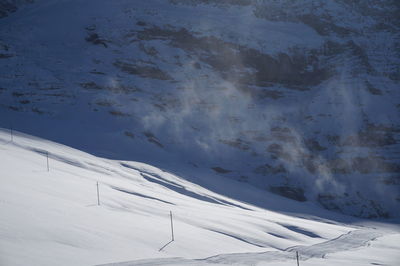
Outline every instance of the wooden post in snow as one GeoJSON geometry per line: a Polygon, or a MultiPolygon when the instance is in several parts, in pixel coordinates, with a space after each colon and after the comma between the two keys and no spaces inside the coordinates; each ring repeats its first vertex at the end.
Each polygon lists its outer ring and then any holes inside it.
{"type": "Polygon", "coordinates": [[[159,250],[159,252],[163,250],[163,249],[174,241],[174,235],[173,222],[172,211],[170,211],[170,219],[171,231],[171,235],[172,239],[162,247],[159,250]]]}
{"type": "Polygon", "coordinates": [[[49,173],[49,154],[47,150],[46,152],[47,166],[47,170],[49,173]]]}
{"type": "Polygon", "coordinates": [[[97,201],[99,207],[100,205],[99,190],[99,184],[97,181],[97,201]]]}
{"type": "Polygon", "coordinates": [[[170,211],[170,218],[171,226],[172,240],[170,241],[174,241],[174,237],[173,222],[172,211],[170,211]]]}
{"type": "Polygon", "coordinates": [[[297,250],[296,253],[297,266],[299,266],[299,255],[297,250]]]}
{"type": "Polygon", "coordinates": [[[12,125],[10,131],[11,138],[11,142],[13,142],[13,130],[12,125]]]}

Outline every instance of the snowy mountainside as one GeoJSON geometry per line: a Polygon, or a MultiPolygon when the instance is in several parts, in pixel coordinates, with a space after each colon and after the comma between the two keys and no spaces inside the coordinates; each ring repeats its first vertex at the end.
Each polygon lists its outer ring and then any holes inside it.
{"type": "MultiPolygon", "coordinates": [[[[212,179],[217,186],[223,186],[239,194],[245,194],[248,190],[252,196],[261,198],[265,203],[263,208],[219,194],[193,183],[182,177],[144,163],[104,159],[54,142],[15,132],[11,141],[9,130],[0,129],[0,166],[2,170],[0,192],[0,265],[91,265],[129,261],[120,265],[224,265],[234,262],[238,265],[268,265],[273,262],[282,265],[293,265],[296,251],[300,251],[301,259],[313,264],[337,265],[338,261],[347,260],[346,265],[384,264],[394,266],[398,260],[398,243],[400,230],[397,224],[381,223],[358,219],[327,211],[311,202],[296,202],[233,180],[212,179]],[[170,243],[171,237],[169,210],[173,213],[174,241],[170,243]],[[289,206],[290,212],[269,210],[275,206],[289,206]],[[100,205],[97,205],[96,182],[99,182],[100,205]],[[371,255],[371,251],[378,251],[386,256],[371,255]],[[46,153],[49,159],[49,171],[47,170],[46,153]],[[308,211],[322,216],[306,215],[308,211]]],[[[201,176],[206,180],[211,180],[206,176],[201,176]]]]}
{"type": "Polygon", "coordinates": [[[217,173],[296,200],[317,202],[326,208],[362,217],[384,217],[397,216],[400,197],[399,162],[399,43],[398,3],[394,1],[236,1],[104,1],[43,1],[14,1],[15,11],[0,20],[0,125],[40,136],[106,157],[143,161],[174,171],[217,173]]]}

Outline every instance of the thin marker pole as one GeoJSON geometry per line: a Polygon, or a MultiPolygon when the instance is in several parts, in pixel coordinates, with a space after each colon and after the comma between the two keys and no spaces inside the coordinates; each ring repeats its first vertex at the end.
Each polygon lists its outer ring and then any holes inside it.
{"type": "Polygon", "coordinates": [[[98,207],[100,205],[99,192],[99,184],[97,181],[97,199],[98,207]]]}
{"type": "Polygon", "coordinates": [[[11,138],[11,142],[13,142],[13,130],[12,126],[10,130],[11,138]]]}
{"type": "Polygon", "coordinates": [[[47,150],[46,154],[47,164],[47,170],[49,173],[49,155],[47,150]]]}
{"type": "Polygon", "coordinates": [[[172,211],[170,211],[170,215],[171,227],[172,237],[172,241],[174,241],[174,235],[173,224],[172,211]]]}
{"type": "Polygon", "coordinates": [[[299,255],[297,250],[296,253],[297,266],[299,266],[299,255]]]}

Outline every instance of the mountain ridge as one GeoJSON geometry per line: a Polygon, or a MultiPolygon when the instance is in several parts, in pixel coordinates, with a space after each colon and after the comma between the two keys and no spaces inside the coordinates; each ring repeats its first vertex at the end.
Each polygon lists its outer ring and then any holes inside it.
{"type": "MultiPolygon", "coordinates": [[[[100,1],[96,4],[72,1],[36,1],[0,20],[1,110],[0,125],[51,139],[107,157],[134,159],[172,167],[214,172],[222,176],[243,181],[290,198],[316,201],[326,208],[361,217],[384,217],[398,215],[396,208],[400,199],[398,174],[400,170],[398,153],[399,145],[399,68],[397,3],[376,1],[356,2],[333,1],[325,4],[317,1],[290,2],[230,1],[157,1],[134,5],[128,1],[100,1]]],[[[21,3],[5,1],[17,7],[21,3]]]]}

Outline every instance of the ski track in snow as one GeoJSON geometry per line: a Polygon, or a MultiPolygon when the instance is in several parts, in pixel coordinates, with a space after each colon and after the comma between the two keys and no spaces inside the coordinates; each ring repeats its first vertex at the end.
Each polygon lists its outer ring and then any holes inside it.
{"type": "Polygon", "coordinates": [[[173,258],[160,259],[140,260],[128,262],[105,264],[101,266],[141,266],[164,265],[231,265],[256,265],[261,262],[266,261],[278,261],[293,260],[296,251],[298,251],[300,255],[300,260],[305,260],[316,257],[320,258],[324,258],[327,254],[345,251],[367,245],[368,242],[382,236],[382,234],[372,229],[363,229],[351,231],[336,238],[325,242],[309,246],[295,246],[282,251],[271,251],[260,253],[247,253],[225,254],[218,255],[203,259],[195,259],[173,258]]]}

